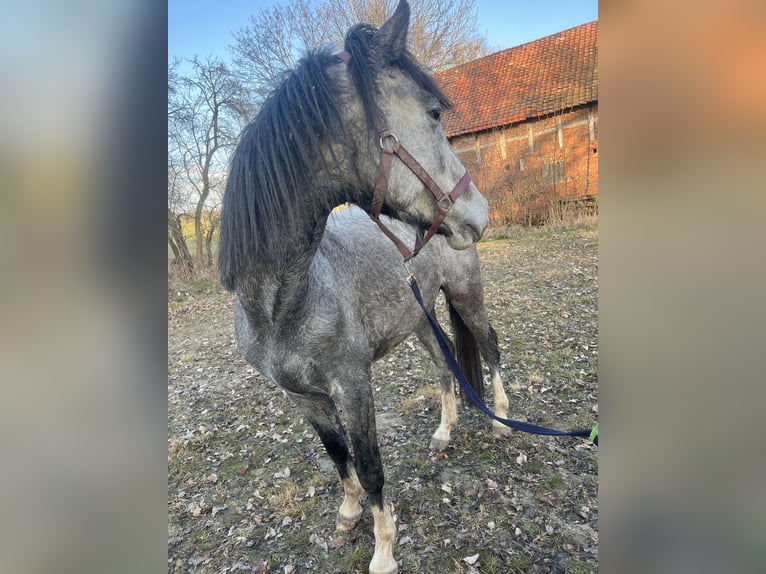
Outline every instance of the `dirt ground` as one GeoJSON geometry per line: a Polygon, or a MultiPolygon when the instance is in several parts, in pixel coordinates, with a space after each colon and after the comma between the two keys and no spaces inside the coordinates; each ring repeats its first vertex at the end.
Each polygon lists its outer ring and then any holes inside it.
{"type": "MultiPolygon", "coordinates": [[[[235,350],[231,295],[209,284],[169,287],[168,398],[168,573],[365,573],[373,550],[372,517],[368,506],[357,528],[349,533],[335,532],[335,516],[343,494],[337,475],[312,428],[300,418],[284,395],[248,366],[235,350]]],[[[502,441],[491,437],[489,419],[477,411],[458,408],[459,423],[450,446],[440,454],[429,450],[429,441],[440,420],[437,373],[414,336],[373,367],[373,378],[388,499],[394,504],[398,530],[395,552],[402,573],[596,573],[598,557],[597,447],[580,438],[552,438],[516,433],[502,441]]],[[[598,419],[597,232],[594,226],[567,229],[522,231],[479,244],[487,306],[501,346],[504,380],[510,401],[509,417],[564,429],[591,428],[598,419]]]]}

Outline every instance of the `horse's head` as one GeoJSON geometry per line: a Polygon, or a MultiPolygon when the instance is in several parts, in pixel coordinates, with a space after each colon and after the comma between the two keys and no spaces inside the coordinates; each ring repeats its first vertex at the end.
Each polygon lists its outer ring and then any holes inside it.
{"type": "Polygon", "coordinates": [[[286,250],[299,244],[286,242],[285,238],[317,239],[317,225],[339,202],[352,201],[374,214],[378,211],[422,227],[444,234],[452,248],[463,249],[479,240],[488,222],[488,203],[470,181],[470,177],[450,147],[439,122],[441,111],[450,105],[444,93],[406,50],[409,9],[406,0],[401,0],[392,18],[379,29],[362,23],[348,31],[344,52],[335,57],[328,49],[310,52],[294,70],[289,71],[265,102],[254,121],[244,130],[231,162],[222,211],[219,265],[223,285],[233,290],[239,277],[246,276],[255,261],[269,261],[283,257],[286,250]],[[412,158],[410,165],[388,153],[401,148],[412,158]],[[390,169],[380,170],[388,161],[390,169]]]}
{"type": "MultiPolygon", "coordinates": [[[[380,179],[379,167],[385,147],[400,146],[417,162],[445,195],[452,193],[454,202],[446,199],[438,201],[435,193],[412,168],[399,158],[392,158],[382,209],[383,213],[428,228],[439,215],[439,208],[450,207],[438,232],[445,235],[449,244],[456,249],[466,248],[480,239],[488,222],[488,203],[466,174],[466,170],[451,148],[440,123],[441,112],[451,104],[429,75],[423,71],[406,48],[409,19],[409,7],[406,0],[401,0],[393,16],[379,29],[366,25],[357,26],[350,31],[346,40],[347,68],[356,89],[346,113],[364,116],[364,121],[370,129],[357,131],[365,141],[357,141],[357,147],[369,151],[359,155],[357,170],[370,182],[380,179]],[[381,132],[393,134],[381,138],[381,132]]],[[[374,200],[365,198],[370,206],[374,200]]],[[[353,118],[358,123],[361,117],[353,118]]]]}

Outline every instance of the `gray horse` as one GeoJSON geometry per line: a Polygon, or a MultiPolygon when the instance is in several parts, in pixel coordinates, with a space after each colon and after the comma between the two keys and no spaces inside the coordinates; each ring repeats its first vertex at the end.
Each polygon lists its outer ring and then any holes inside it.
{"type": "MultiPolygon", "coordinates": [[[[377,441],[370,365],[414,332],[425,345],[439,370],[442,393],[441,423],[432,438],[432,448],[445,448],[456,420],[453,380],[421,312],[404,281],[406,274],[400,253],[360,208],[331,213],[334,207],[348,201],[370,211],[383,144],[380,126],[382,119],[441,189],[452,189],[467,173],[449,146],[439,122],[440,111],[450,102],[405,49],[410,7],[402,0],[391,19],[379,29],[368,25],[354,26],[346,37],[344,58],[323,50],[310,53],[271,95],[252,124],[245,129],[232,161],[222,212],[219,269],[223,286],[235,292],[235,326],[239,351],[257,370],[284,390],[316,431],[339,472],[345,494],[336,522],[340,530],[354,529],[362,513],[361,498],[368,493],[374,518],[375,550],[369,569],[372,574],[397,572],[393,551],[396,529],[391,510],[383,496],[384,474],[377,441]]],[[[381,219],[398,237],[411,237],[444,216],[443,226],[411,263],[427,305],[432,309],[441,289],[448,299],[456,335],[457,354],[465,357],[465,349],[478,348],[489,366],[496,413],[506,417],[508,402],[500,381],[498,347],[484,307],[478,257],[474,246],[488,223],[488,202],[471,183],[444,215],[423,182],[399,161],[392,162],[381,219]]],[[[474,360],[472,385],[482,389],[480,363],[474,360]]],[[[499,436],[507,432],[497,424],[493,431],[499,436]]]]}

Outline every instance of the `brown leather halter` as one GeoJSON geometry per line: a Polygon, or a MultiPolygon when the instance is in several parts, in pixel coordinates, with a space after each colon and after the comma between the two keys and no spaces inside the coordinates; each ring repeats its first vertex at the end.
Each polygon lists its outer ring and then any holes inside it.
{"type": "MultiPolygon", "coordinates": [[[[452,205],[469,186],[472,178],[467,169],[464,174],[449,194],[445,194],[416,159],[401,144],[397,136],[390,130],[382,112],[378,111],[378,117],[377,128],[381,153],[372,202],[368,214],[384,233],[396,246],[406,262],[415,257],[437,231],[444,221],[452,205]],[[380,213],[387,193],[391,168],[394,154],[398,157],[423,183],[430,191],[438,205],[438,213],[431,226],[423,237],[418,230],[413,249],[409,249],[380,219],[380,213]]],[[[344,51],[335,55],[348,65],[351,55],[344,51]]]]}

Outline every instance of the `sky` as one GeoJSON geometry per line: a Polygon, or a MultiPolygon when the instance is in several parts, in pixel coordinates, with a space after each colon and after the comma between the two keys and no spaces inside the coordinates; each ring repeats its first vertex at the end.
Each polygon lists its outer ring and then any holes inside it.
{"type": "MultiPolygon", "coordinates": [[[[598,0],[476,0],[478,15],[478,33],[485,35],[492,52],[519,45],[594,20],[598,18],[598,0]]],[[[192,58],[195,54],[200,56],[215,55],[226,61],[230,59],[227,46],[233,43],[233,33],[248,25],[250,16],[261,8],[278,3],[285,3],[289,0],[168,0],[168,57],[192,58]]],[[[410,0],[412,8],[417,10],[417,0],[410,0]]]]}

